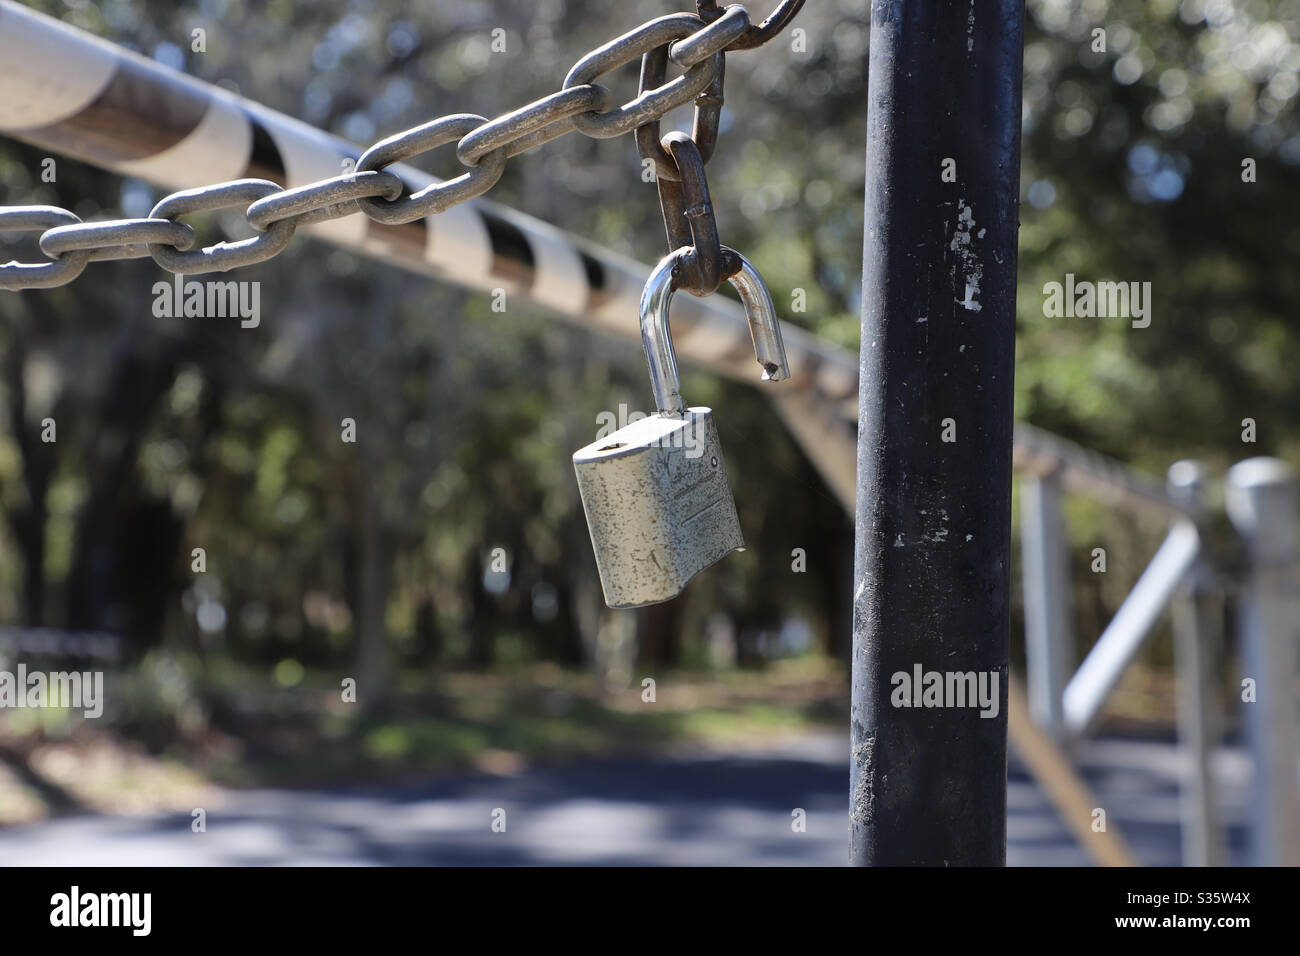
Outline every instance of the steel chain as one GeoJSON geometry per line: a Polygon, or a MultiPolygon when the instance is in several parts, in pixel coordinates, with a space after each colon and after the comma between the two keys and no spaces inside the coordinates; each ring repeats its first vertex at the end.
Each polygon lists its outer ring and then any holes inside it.
{"type": "Polygon", "coordinates": [[[83,250],[88,253],[88,261],[102,261],[148,257],[151,253],[147,245],[164,243],[181,250],[192,248],[195,237],[193,229],[185,224],[163,219],[146,218],[72,224],[48,229],[41,236],[38,243],[42,251],[54,260],[69,252],[83,250]]]}
{"type": "MultiPolygon", "coordinates": [[[[749,26],[745,33],[727,47],[725,52],[733,52],[758,48],[771,40],[785,29],[802,8],[806,0],[782,0],[771,14],[759,24],[749,26]]],[[[697,9],[701,18],[709,22],[723,13],[717,6],[717,0],[697,0],[697,9]]]]}
{"type": "Polygon", "coordinates": [[[700,297],[712,295],[722,282],[738,272],[742,263],[733,251],[721,245],[704,168],[704,158],[698,144],[686,133],[674,131],[663,138],[662,145],[675,163],[678,173],[677,179],[658,179],[658,190],[670,251],[687,247],[690,251],[677,264],[676,288],[700,297]]]}
{"type": "MultiPolygon", "coordinates": [[[[453,205],[482,194],[498,181],[504,170],[506,155],[503,148],[495,148],[471,164],[467,172],[452,179],[432,184],[410,196],[391,201],[369,198],[358,199],[359,207],[371,218],[385,224],[400,224],[441,212],[453,205]]],[[[357,163],[358,171],[366,172],[409,158],[465,136],[488,123],[483,117],[472,114],[455,114],[432,121],[381,141],[365,152],[357,163]]]]}
{"type": "Polygon", "coordinates": [[[356,201],[369,198],[397,199],[405,189],[402,181],[393,174],[377,171],[358,171],[353,173],[278,192],[253,202],[247,209],[247,221],[258,233],[268,230],[274,223],[288,219],[295,223],[295,228],[339,217],[357,211],[356,201]]]}
{"type": "MultiPolygon", "coordinates": [[[[79,275],[89,260],[89,251],[77,250],[60,256],[45,263],[25,263],[13,262],[0,266],[0,288],[18,289],[31,288],[50,288],[68,283],[79,275]]],[[[67,228],[81,223],[80,218],[66,210],[51,206],[22,206],[0,209],[0,233],[15,232],[46,231],[59,227],[67,228]]]]}
{"type": "MultiPolygon", "coordinates": [[[[247,239],[185,251],[163,243],[151,243],[148,250],[157,263],[173,273],[188,274],[221,271],[265,261],[283,249],[293,236],[296,225],[294,219],[285,219],[271,225],[266,232],[247,239]]],[[[160,201],[151,211],[150,219],[171,220],[182,215],[242,206],[246,208],[255,201],[282,191],[278,185],[267,180],[241,179],[212,186],[176,192],[160,201]]]]}
{"type": "MultiPolygon", "coordinates": [[[[150,256],[168,272],[187,274],[227,270],[267,260],[287,246],[297,228],[359,212],[380,223],[399,224],[434,215],[486,192],[500,179],[507,159],[575,130],[596,139],[637,131],[638,147],[655,159],[659,176],[671,181],[681,180],[679,150],[688,149],[687,167],[698,169],[704,204],[664,210],[670,236],[692,233],[705,247],[692,258],[683,288],[705,295],[723,278],[730,259],[719,248],[702,168],[713,149],[720,114],[724,51],[758,47],[785,27],[805,0],[783,0],[763,24],[753,26],[743,6],[699,1],[700,14],[673,14],[655,18],[587,54],[569,71],[559,91],[492,120],[469,113],[445,116],[381,140],[362,154],[353,172],[288,189],[266,180],[242,179],[173,193],[159,202],[147,218],[85,222],[67,210],[51,206],[0,207],[0,233],[41,231],[38,243],[48,262],[0,264],[0,289],[52,288],[73,281],[89,262],[150,256]],[[465,173],[408,194],[404,181],[383,168],[453,141],[465,173]],[[193,228],[177,219],[188,214],[239,207],[255,236],[198,248],[193,228]],[[613,109],[611,92],[594,81],[641,56],[641,82],[637,97],[613,109]],[[660,117],[694,98],[696,102],[694,137],[658,138],[660,117]],[[671,80],[664,79],[669,59],[685,72],[671,80]]],[[[676,183],[676,194],[691,193],[690,184],[676,183]]]]}

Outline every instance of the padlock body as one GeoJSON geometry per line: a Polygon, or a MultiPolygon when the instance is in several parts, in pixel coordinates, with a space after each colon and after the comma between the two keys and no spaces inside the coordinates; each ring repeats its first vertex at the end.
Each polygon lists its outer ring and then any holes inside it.
{"type": "Polygon", "coordinates": [[[662,413],[638,420],[574,453],[573,461],[606,601],[611,608],[631,608],[666,601],[679,594],[691,578],[743,544],[737,513],[728,483],[711,409],[695,406],[680,416],[662,413]]]}

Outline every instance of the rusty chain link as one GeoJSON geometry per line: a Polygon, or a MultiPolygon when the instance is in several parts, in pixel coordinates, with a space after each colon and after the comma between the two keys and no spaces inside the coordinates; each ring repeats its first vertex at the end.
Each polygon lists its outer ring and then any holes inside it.
{"type": "Polygon", "coordinates": [[[704,168],[705,160],[697,143],[685,133],[676,131],[664,136],[662,144],[677,166],[679,178],[658,180],[659,195],[670,251],[687,247],[690,252],[676,266],[676,287],[699,297],[710,295],[726,280],[740,270],[741,262],[733,251],[721,245],[704,168]]]}
{"type": "MultiPolygon", "coordinates": [[[[713,81],[696,96],[692,133],[672,132],[660,139],[660,122],[656,119],[635,128],[637,149],[644,162],[652,162],[670,251],[685,250],[674,266],[674,287],[703,298],[714,293],[723,282],[739,272],[742,262],[734,251],[720,243],[704,167],[716,147],[724,96],[725,63],[721,61],[729,45],[713,55],[720,61],[713,81]]],[[[642,58],[641,90],[662,86],[669,58],[683,65],[697,57],[698,41],[693,37],[647,51],[642,58]]],[[[698,3],[701,20],[716,25],[727,21],[735,23],[737,40],[749,33],[748,17],[737,17],[738,7],[719,10],[713,0],[702,0],[698,3]]]]}
{"type": "MultiPolygon", "coordinates": [[[[733,52],[758,48],[768,42],[784,30],[805,4],[805,0],[781,0],[775,10],[759,24],[749,26],[743,34],[726,48],[725,52],[733,52]]],[[[717,7],[717,0],[697,0],[697,9],[700,16],[705,22],[710,22],[725,12],[717,7]]]]}
{"type": "Polygon", "coordinates": [[[501,177],[507,159],[575,130],[594,138],[608,138],[635,131],[642,154],[655,160],[669,239],[687,238],[698,249],[686,262],[681,287],[701,296],[712,292],[725,277],[729,250],[719,246],[702,165],[712,153],[722,106],[723,52],[757,47],[785,28],[804,0],[783,0],[768,19],[754,27],[743,7],[698,0],[699,15],[684,13],[657,17],[588,53],[569,71],[559,91],[491,120],[474,114],[451,114],[383,139],[362,154],[353,171],[302,186],[284,189],[268,180],[243,179],[175,192],[158,202],[147,218],[85,222],[69,211],[53,206],[0,207],[0,233],[40,231],[39,245],[48,262],[0,264],[0,290],[60,287],[76,278],[90,261],[151,257],[164,269],[181,274],[225,271],[270,259],[288,245],[297,228],[359,212],[380,223],[401,224],[435,214],[487,192],[501,177]],[[404,181],[384,168],[451,142],[465,173],[409,194],[404,181]],[[177,220],[192,213],[242,207],[253,237],[197,248],[194,228],[177,220]],[[610,90],[594,81],[639,57],[643,60],[638,96],[615,108],[610,90]],[[697,105],[693,137],[674,133],[659,141],[659,119],[694,98],[697,105]],[[684,73],[666,80],[669,59],[684,73]]]}

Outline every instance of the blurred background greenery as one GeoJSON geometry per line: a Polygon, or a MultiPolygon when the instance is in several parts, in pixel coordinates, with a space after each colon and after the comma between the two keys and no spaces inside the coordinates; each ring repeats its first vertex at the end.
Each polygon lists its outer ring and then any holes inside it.
{"type": "MultiPolygon", "coordinates": [[[[844,716],[852,525],[758,392],[686,370],[690,400],[715,407],[748,549],[704,573],[678,601],[632,613],[604,609],[569,455],[594,437],[600,412],[648,404],[643,355],[626,343],[595,338],[518,304],[494,314],[487,299],[301,238],[277,259],[239,274],[262,283],[261,327],[151,316],[156,267],[143,261],[94,265],[65,289],[0,297],[0,624],[105,630],[123,635],[128,658],[105,729],[231,779],[257,779],[310,762],[318,773],[439,765],[495,754],[592,752],[697,734],[751,732],[844,716]],[[642,678],[674,669],[681,694],[653,718],[633,716],[642,678]],[[347,676],[359,679],[358,708],[334,705],[347,676]],[[340,418],[357,419],[359,443],[338,442],[340,418]],[[40,442],[40,421],[57,420],[58,442],[40,442]],[[206,549],[207,573],[190,572],[194,547],[206,549]],[[807,572],[792,572],[792,549],[806,550],[807,572]],[[506,552],[507,572],[489,570],[494,548],[506,552]]],[[[1176,458],[1199,457],[1216,469],[1258,453],[1300,461],[1297,378],[1300,229],[1300,0],[1028,0],[1016,415],[1159,476],[1176,458]],[[1116,320],[1043,318],[1043,286],[1067,274],[1153,283],[1151,327],[1116,320]],[[1258,421],[1258,443],[1242,444],[1244,417],[1258,421]],[[1242,159],[1255,159],[1257,182],[1242,182],[1242,159]],[[1106,30],[1106,52],[1094,52],[1094,28],[1106,30]]],[[[511,0],[489,2],[46,0],[28,5],[361,144],[450,111],[496,115],[552,90],[587,49],[681,3],[511,0]],[[190,29],[207,29],[207,52],[189,52],[190,29]],[[489,49],[494,28],[506,30],[506,52],[489,49]]],[[[785,40],[729,59],[723,134],[709,174],[722,237],[761,268],[779,306],[803,288],[808,311],[782,317],[857,351],[868,18],[866,0],[812,0],[794,24],[807,32],[804,53],[785,40]]],[[[604,142],[571,135],[511,163],[491,197],[647,263],[662,254],[662,223],[630,137],[604,142]]],[[[1084,645],[1105,625],[1164,531],[1075,500],[1070,506],[1077,628],[1084,645]],[[1089,573],[1089,551],[1103,545],[1111,557],[1107,575],[1089,573]]],[[[146,214],[160,191],[62,158],[56,185],[40,182],[40,151],[1,139],[2,202],[63,204],[84,218],[146,214]]],[[[11,754],[88,730],[72,723],[4,715],[0,738],[11,754]]],[[[1131,694],[1166,683],[1167,644],[1157,640],[1131,694]]],[[[1134,710],[1168,716],[1159,694],[1134,710]]]]}

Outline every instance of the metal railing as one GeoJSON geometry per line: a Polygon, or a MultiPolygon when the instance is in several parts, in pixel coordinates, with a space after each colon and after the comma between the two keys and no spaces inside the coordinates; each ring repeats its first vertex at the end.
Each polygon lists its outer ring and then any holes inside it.
{"type": "MultiPolygon", "coordinates": [[[[1224,562],[1207,548],[1207,472],[1201,464],[1185,460],[1171,466],[1165,489],[1116,463],[1028,427],[1017,427],[1017,467],[1021,474],[1021,536],[1029,710],[1034,721],[1063,744],[1087,735],[1095,726],[1108,698],[1171,604],[1178,684],[1177,733],[1185,752],[1182,808],[1183,860],[1187,866],[1223,863],[1224,851],[1211,759],[1220,738],[1213,669],[1223,643],[1214,609],[1224,589],[1224,562]],[[1061,500],[1066,491],[1083,492],[1132,511],[1161,513],[1171,520],[1167,536],[1111,620],[1071,676],[1068,656],[1073,646],[1067,540],[1061,500]],[[1021,455],[1020,448],[1032,445],[1039,451],[1021,455]]],[[[1238,579],[1236,629],[1241,649],[1245,738],[1253,758],[1250,858],[1255,865],[1300,864],[1300,795],[1297,791],[1296,645],[1300,619],[1296,585],[1300,488],[1293,470],[1277,459],[1255,458],[1234,465],[1225,476],[1226,515],[1242,541],[1246,564],[1238,579]]]]}

